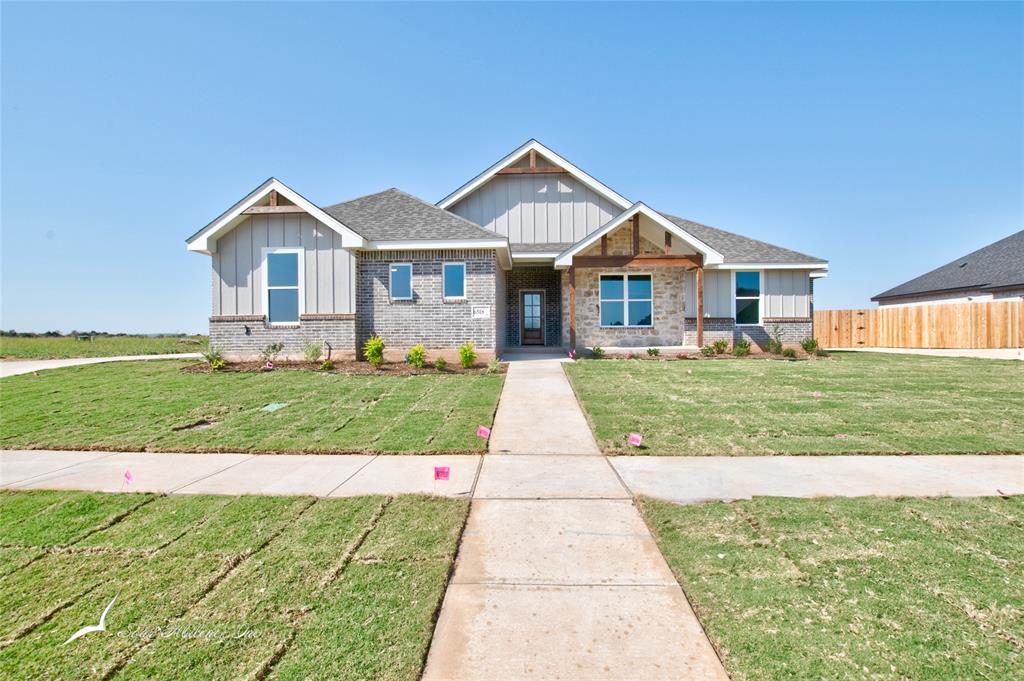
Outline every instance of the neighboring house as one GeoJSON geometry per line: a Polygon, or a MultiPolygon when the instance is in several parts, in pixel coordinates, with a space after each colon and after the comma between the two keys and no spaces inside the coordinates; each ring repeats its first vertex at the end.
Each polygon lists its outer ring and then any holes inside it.
{"type": "Polygon", "coordinates": [[[882,306],[915,305],[934,303],[986,302],[991,300],[1024,298],[1024,230],[968,254],[938,268],[877,295],[871,298],[882,306]]]}
{"type": "Polygon", "coordinates": [[[669,215],[625,198],[532,139],[434,205],[395,189],[328,206],[317,207],[276,179],[268,180],[186,241],[189,250],[211,255],[213,308],[210,325],[211,345],[229,357],[251,357],[270,342],[283,342],[285,356],[299,356],[306,341],[326,342],[335,354],[352,355],[368,337],[379,334],[390,348],[404,349],[419,342],[432,349],[450,349],[471,340],[485,355],[523,346],[592,347],[698,346],[714,340],[748,338],[761,345],[775,326],[788,343],[812,336],[813,278],[826,276],[827,261],[669,215]]]}

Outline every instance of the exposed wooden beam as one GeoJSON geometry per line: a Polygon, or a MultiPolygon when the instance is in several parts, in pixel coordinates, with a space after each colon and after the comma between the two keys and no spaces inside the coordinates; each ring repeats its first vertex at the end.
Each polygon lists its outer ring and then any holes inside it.
{"type": "Polygon", "coordinates": [[[267,206],[253,206],[241,212],[244,214],[265,214],[272,213],[276,214],[285,213],[303,213],[307,211],[296,205],[269,205],[267,206]]]}
{"type": "Polygon", "coordinates": [[[576,345],[576,310],[575,271],[575,267],[571,266],[568,271],[569,281],[569,331],[570,349],[575,351],[576,345]]]}
{"type": "Polygon", "coordinates": [[[640,235],[639,212],[632,217],[632,251],[634,256],[640,254],[640,235]]]}
{"type": "Polygon", "coordinates": [[[704,309],[703,266],[698,266],[696,270],[696,303],[697,307],[696,314],[696,339],[698,347],[703,347],[704,343],[704,329],[703,325],[704,309]]]}
{"type": "Polygon", "coordinates": [[[572,264],[576,268],[627,267],[656,267],[660,266],[679,267],[690,269],[701,267],[703,259],[701,255],[695,255],[645,254],[635,255],[574,256],[572,264]]]}
{"type": "Polygon", "coordinates": [[[601,235],[601,256],[607,256],[607,235],[601,235]]]}
{"type": "Polygon", "coordinates": [[[276,190],[272,190],[269,195],[269,206],[278,206],[278,193],[276,190]]]}
{"type": "Polygon", "coordinates": [[[529,168],[536,168],[537,164],[536,163],[536,152],[533,148],[529,152],[529,168]]]}
{"type": "Polygon", "coordinates": [[[565,169],[558,166],[542,166],[538,167],[511,167],[505,168],[494,174],[498,175],[533,174],[549,174],[566,173],[565,169]]]}
{"type": "Polygon", "coordinates": [[[672,236],[671,232],[665,231],[664,241],[665,249],[665,254],[671,254],[672,250],[672,236]]]}

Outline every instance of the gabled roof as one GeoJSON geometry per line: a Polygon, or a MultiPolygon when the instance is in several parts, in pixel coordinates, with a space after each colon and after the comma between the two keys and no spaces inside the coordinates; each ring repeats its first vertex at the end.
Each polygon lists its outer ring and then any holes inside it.
{"type": "Polygon", "coordinates": [[[803,264],[827,267],[827,261],[822,259],[764,242],[667,214],[660,213],[666,218],[679,227],[722,253],[724,264],[744,263],[749,264],[803,264]]]}
{"type": "Polygon", "coordinates": [[[325,207],[325,212],[348,225],[370,242],[411,242],[444,240],[489,242],[503,247],[507,246],[507,239],[452,213],[395,188],[325,207]]]}
{"type": "Polygon", "coordinates": [[[647,206],[641,202],[637,202],[601,227],[560,253],[555,260],[555,267],[567,267],[571,265],[573,256],[577,255],[598,241],[602,236],[606,235],[621,226],[635,215],[639,214],[647,217],[663,228],[694,248],[697,252],[703,255],[705,264],[721,264],[724,260],[723,255],[714,248],[702,240],[647,206]]]}
{"type": "Polygon", "coordinates": [[[883,292],[873,297],[873,301],[897,297],[955,290],[991,290],[1024,287],[1024,230],[1016,233],[957,259],[940,267],[883,292]]]}
{"type": "Polygon", "coordinates": [[[500,171],[511,166],[530,152],[534,151],[558,166],[567,173],[580,181],[594,191],[622,209],[628,208],[631,204],[627,199],[577,167],[536,140],[531,139],[437,203],[438,207],[446,210],[484,184],[500,171]]]}
{"type": "Polygon", "coordinates": [[[337,218],[329,215],[277,179],[271,177],[211,222],[186,240],[188,250],[212,255],[216,250],[217,239],[230,231],[249,216],[243,212],[254,206],[274,191],[342,236],[342,246],[347,248],[363,246],[363,238],[337,218]]]}

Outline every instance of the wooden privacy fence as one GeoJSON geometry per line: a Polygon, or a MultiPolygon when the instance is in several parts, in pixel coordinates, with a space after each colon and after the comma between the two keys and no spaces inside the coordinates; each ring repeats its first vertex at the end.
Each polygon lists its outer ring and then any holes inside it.
{"type": "Polygon", "coordinates": [[[1014,300],[971,303],[948,303],[855,310],[816,310],[814,314],[814,336],[820,345],[828,348],[882,347],[905,348],[960,348],[987,349],[1024,347],[1024,300],[1014,300]]]}

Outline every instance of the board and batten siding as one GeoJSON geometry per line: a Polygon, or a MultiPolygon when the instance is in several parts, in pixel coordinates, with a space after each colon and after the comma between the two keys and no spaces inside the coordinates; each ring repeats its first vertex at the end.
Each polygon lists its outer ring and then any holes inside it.
{"type": "Polygon", "coordinates": [[[576,242],[599,228],[621,212],[619,208],[568,174],[498,175],[450,208],[452,212],[490,230],[507,237],[511,243],[563,243],[576,242]]]}
{"type": "MultiPolygon", "coordinates": [[[[762,316],[766,318],[810,318],[810,284],[809,275],[806,270],[765,270],[763,274],[762,290],[763,304],[762,316]]],[[[704,312],[707,317],[728,318],[733,317],[732,270],[704,270],[704,312]]],[[[685,310],[688,317],[696,314],[696,289],[695,272],[688,271],[684,280],[685,292],[685,310]]]]}
{"type": "Polygon", "coordinates": [[[352,253],[341,248],[342,236],[307,214],[253,215],[218,240],[217,249],[213,256],[213,316],[263,315],[264,294],[263,247],[291,247],[304,249],[304,283],[305,313],[331,314],[352,313],[355,307],[355,259],[352,253]]]}

